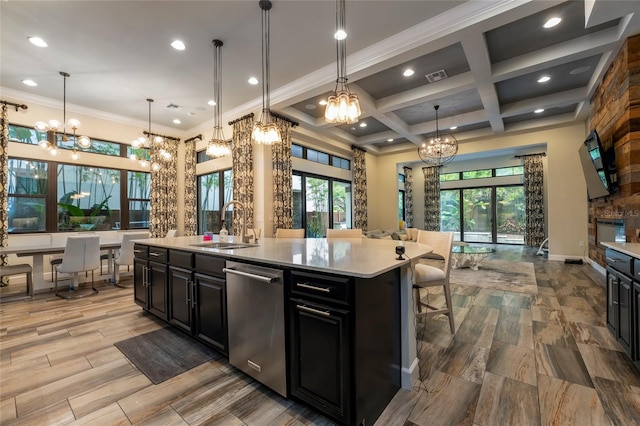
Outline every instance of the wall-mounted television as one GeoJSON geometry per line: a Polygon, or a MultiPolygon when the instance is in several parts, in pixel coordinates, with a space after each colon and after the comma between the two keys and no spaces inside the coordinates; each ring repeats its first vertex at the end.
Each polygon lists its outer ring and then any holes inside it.
{"type": "Polygon", "coordinates": [[[595,129],[590,132],[587,138],[578,150],[587,187],[588,196],[589,200],[607,196],[613,194],[617,189],[617,178],[615,160],[615,152],[613,147],[607,150],[604,150],[598,134],[595,129]]]}

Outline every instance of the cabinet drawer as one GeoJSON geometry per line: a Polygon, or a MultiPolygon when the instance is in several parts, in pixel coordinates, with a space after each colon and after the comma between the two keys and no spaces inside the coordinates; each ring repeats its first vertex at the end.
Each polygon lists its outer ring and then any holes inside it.
{"type": "Polygon", "coordinates": [[[148,251],[149,247],[145,245],[139,244],[135,243],[137,244],[134,244],[134,257],[143,259],[147,259],[148,257],[148,251]]]}
{"type": "Polygon", "coordinates": [[[169,257],[171,266],[175,266],[188,269],[193,269],[194,259],[194,254],[190,252],[183,251],[177,250],[170,250],[169,257]]]}
{"type": "Polygon", "coordinates": [[[634,274],[634,278],[635,280],[640,282],[640,259],[635,259],[634,262],[634,266],[633,270],[634,274]]]}
{"type": "Polygon", "coordinates": [[[631,268],[633,258],[630,256],[614,250],[607,248],[606,253],[606,260],[608,266],[621,272],[628,276],[632,276],[631,268]]]}
{"type": "Polygon", "coordinates": [[[310,297],[309,296],[322,300],[350,303],[350,298],[351,280],[347,278],[330,276],[300,272],[293,272],[291,275],[291,295],[310,297]]]}
{"type": "Polygon", "coordinates": [[[162,262],[166,263],[168,259],[168,250],[164,248],[153,247],[149,247],[149,259],[158,262],[162,262]]]}
{"type": "Polygon", "coordinates": [[[217,276],[224,277],[225,275],[223,269],[225,266],[225,259],[213,256],[200,254],[195,253],[195,270],[200,273],[217,276]]]}

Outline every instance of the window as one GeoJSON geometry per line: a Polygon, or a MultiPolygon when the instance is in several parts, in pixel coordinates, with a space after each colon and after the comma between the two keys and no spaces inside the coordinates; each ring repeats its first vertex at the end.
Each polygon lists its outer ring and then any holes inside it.
{"type": "Polygon", "coordinates": [[[8,178],[8,232],[13,233],[46,231],[46,201],[48,186],[48,163],[18,159],[9,159],[8,166],[9,173],[8,178]]]}
{"type": "Polygon", "coordinates": [[[517,166],[513,167],[509,167],[497,168],[495,170],[495,175],[496,177],[503,176],[508,176],[523,175],[523,166],[517,166]]]}
{"type": "Polygon", "coordinates": [[[492,177],[492,175],[493,169],[483,169],[485,170],[480,170],[466,171],[462,172],[462,179],[464,180],[473,179],[484,178],[488,178],[492,177]]]}
{"type": "Polygon", "coordinates": [[[455,181],[460,180],[460,173],[458,172],[455,172],[451,173],[445,173],[440,175],[440,180],[441,182],[450,181],[455,181]]]}
{"type": "Polygon", "coordinates": [[[61,164],[57,168],[57,190],[58,204],[57,231],[64,231],[107,230],[112,229],[116,223],[120,223],[120,170],[61,164]]]}
{"type": "Polygon", "coordinates": [[[298,172],[294,172],[292,179],[294,212],[293,210],[294,228],[304,228],[307,237],[325,237],[327,228],[344,229],[352,228],[352,209],[351,182],[344,181],[327,177],[319,176],[298,172]]]}
{"type": "MultiPolygon", "coordinates": [[[[225,203],[233,199],[233,186],[232,171],[231,169],[198,176],[198,233],[211,232],[218,233],[221,228],[221,214],[220,210],[225,203]]],[[[233,204],[225,213],[225,226],[231,235],[233,234],[233,226],[232,222],[233,204]]]]}
{"type": "Polygon", "coordinates": [[[398,174],[398,182],[404,184],[406,181],[406,176],[403,174],[398,174]]]}
{"type": "MultiPolygon", "coordinates": [[[[127,195],[128,213],[126,217],[122,213],[121,220],[128,224],[128,229],[148,228],[150,211],[150,173],[127,171],[127,195]]],[[[119,229],[120,222],[116,222],[114,228],[119,229]]]]}
{"type": "Polygon", "coordinates": [[[313,149],[304,147],[296,144],[292,144],[292,156],[323,164],[329,165],[347,170],[350,170],[350,160],[313,149]]]}
{"type": "Polygon", "coordinates": [[[399,190],[398,197],[398,220],[403,220],[404,222],[406,215],[406,210],[405,206],[406,194],[404,190],[399,190]]]}

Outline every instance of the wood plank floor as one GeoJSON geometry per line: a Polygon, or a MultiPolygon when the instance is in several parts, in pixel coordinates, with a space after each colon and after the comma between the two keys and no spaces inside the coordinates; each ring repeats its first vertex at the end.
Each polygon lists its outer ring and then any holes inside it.
{"type": "MultiPolygon", "coordinates": [[[[539,294],[533,295],[453,285],[457,333],[452,337],[445,319],[429,319],[418,323],[421,380],[412,391],[400,390],[375,425],[640,425],[640,375],[604,325],[605,305],[604,278],[588,265],[567,265],[538,257],[528,248],[498,246],[493,258],[534,262],[539,294]]],[[[113,343],[166,326],[133,303],[132,290],[102,285],[98,296],[69,301],[42,294],[32,300],[0,303],[0,423],[28,425],[80,424],[95,425],[200,425],[323,425],[332,423],[308,407],[283,398],[234,369],[225,359],[213,360],[158,385],[154,385],[128,361],[113,343]]]]}

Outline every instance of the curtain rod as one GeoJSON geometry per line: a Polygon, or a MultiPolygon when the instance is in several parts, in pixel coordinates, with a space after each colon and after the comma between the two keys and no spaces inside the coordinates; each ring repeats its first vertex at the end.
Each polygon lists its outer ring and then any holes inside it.
{"type": "Polygon", "coordinates": [[[353,149],[356,149],[362,151],[366,153],[367,151],[365,149],[355,145],[351,145],[352,150],[353,149]]]}
{"type": "Polygon", "coordinates": [[[513,156],[516,158],[519,158],[531,156],[541,156],[546,157],[546,152],[541,152],[543,153],[535,153],[531,154],[517,155],[513,156]]]}
{"type": "Polygon", "coordinates": [[[143,134],[147,136],[159,136],[165,139],[166,139],[178,142],[180,141],[180,138],[178,138],[161,134],[153,133],[154,132],[143,131],[143,134]]]}
{"type": "Polygon", "coordinates": [[[250,113],[234,120],[228,122],[228,125],[232,125],[238,122],[248,118],[253,118],[255,114],[251,113],[250,113]]]}
{"type": "Polygon", "coordinates": [[[272,116],[282,120],[288,122],[293,126],[291,127],[295,127],[299,125],[299,123],[292,120],[284,116],[279,114],[272,111],[270,113],[272,116]]]}
{"type": "Polygon", "coordinates": [[[0,102],[1,104],[15,107],[16,112],[17,111],[20,109],[28,109],[28,106],[24,104],[19,104],[8,101],[2,100],[0,100],[0,102]]]}
{"type": "Polygon", "coordinates": [[[202,134],[199,134],[195,136],[185,140],[184,143],[187,143],[192,141],[198,139],[202,140],[202,134]]]}

